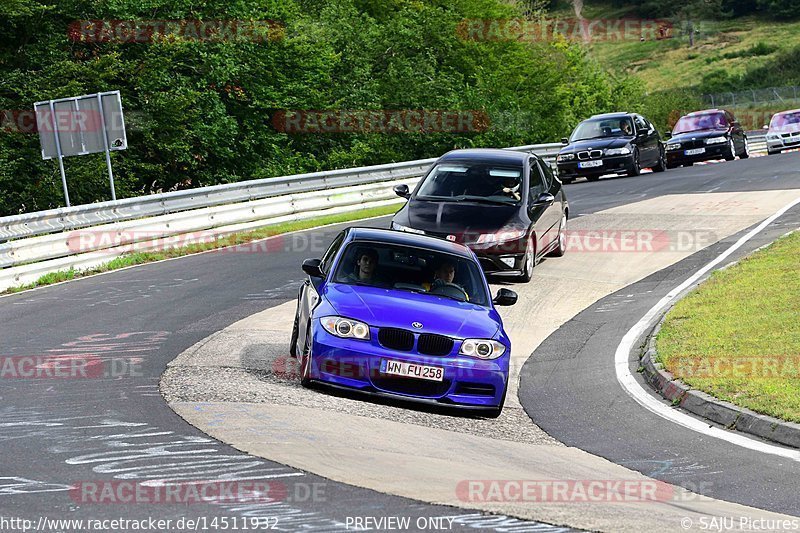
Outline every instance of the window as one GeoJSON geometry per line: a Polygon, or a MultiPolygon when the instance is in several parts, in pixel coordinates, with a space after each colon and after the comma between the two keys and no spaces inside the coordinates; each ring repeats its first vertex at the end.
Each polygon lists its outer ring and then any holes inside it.
{"type": "Polygon", "coordinates": [[[523,166],[505,166],[477,161],[454,161],[442,163],[434,167],[425,179],[415,197],[425,200],[456,201],[476,201],[489,203],[510,204],[515,204],[520,200],[518,192],[522,181],[523,166]]]}
{"type": "Polygon", "coordinates": [[[530,171],[530,183],[529,198],[535,198],[550,188],[546,183],[542,171],[537,163],[536,159],[531,160],[530,171]]]}
{"type": "Polygon", "coordinates": [[[340,232],[326,251],[322,258],[320,267],[323,273],[327,273],[330,267],[332,262],[336,255],[343,241],[344,237],[344,232],[340,232]]]}
{"type": "Polygon", "coordinates": [[[539,165],[541,169],[544,176],[545,185],[547,190],[549,190],[553,183],[554,177],[552,170],[549,164],[542,160],[539,160],[539,165]]]}
{"type": "Polygon", "coordinates": [[[344,251],[333,279],[335,283],[376,287],[418,293],[433,298],[447,298],[482,306],[488,306],[490,299],[486,290],[480,268],[477,263],[457,255],[404,245],[361,241],[356,241],[349,244],[344,251]]]}
{"type": "Polygon", "coordinates": [[[649,129],[647,124],[643,117],[636,115],[634,119],[634,121],[636,125],[637,131],[641,132],[642,131],[646,131],[649,129]]]}

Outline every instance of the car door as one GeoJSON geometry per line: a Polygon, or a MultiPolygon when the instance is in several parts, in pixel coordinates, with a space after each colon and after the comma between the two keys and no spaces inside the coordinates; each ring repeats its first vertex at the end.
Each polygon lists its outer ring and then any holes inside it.
{"type": "Polygon", "coordinates": [[[635,114],[634,121],[636,128],[637,140],[639,141],[640,165],[642,168],[651,166],[657,163],[660,155],[658,144],[658,137],[654,127],[650,124],[641,116],[635,114]]]}
{"type": "Polygon", "coordinates": [[[544,172],[538,158],[531,158],[529,166],[528,216],[531,220],[538,242],[537,252],[542,253],[557,237],[561,215],[559,195],[563,196],[560,190],[560,185],[554,178],[551,172],[544,172]],[[555,197],[553,202],[538,202],[539,198],[545,192],[555,197]]]}
{"type": "MultiPolygon", "coordinates": [[[[308,325],[313,311],[319,302],[321,289],[325,281],[325,277],[321,278],[317,277],[307,276],[300,289],[298,300],[298,344],[301,348],[305,345],[307,336],[311,333],[308,325]]],[[[345,235],[344,231],[338,234],[324,254],[321,259],[320,268],[326,277],[330,272],[337,254],[342,245],[345,235]]]]}

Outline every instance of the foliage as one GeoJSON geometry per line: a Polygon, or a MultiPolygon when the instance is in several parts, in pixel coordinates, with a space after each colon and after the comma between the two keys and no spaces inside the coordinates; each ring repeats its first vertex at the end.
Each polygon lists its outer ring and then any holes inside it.
{"type": "MultiPolygon", "coordinates": [[[[4,0],[0,7],[0,110],[31,109],[34,101],[119,89],[127,116],[129,149],[112,154],[118,198],[302,172],[436,156],[454,147],[515,145],[550,141],[563,137],[576,122],[589,114],[617,109],[636,100],[639,86],[629,80],[610,78],[575,45],[510,41],[473,42],[460,38],[457,28],[464,19],[511,18],[521,15],[518,8],[503,0],[186,0],[59,0],[4,0]],[[370,110],[393,109],[475,110],[488,114],[492,126],[482,132],[378,134],[374,133],[290,134],[279,132],[270,122],[279,110],[370,110]],[[70,40],[68,31],[74,20],[213,20],[279,20],[285,27],[278,39],[213,42],[167,37],[144,43],[70,40]]],[[[41,161],[38,135],[0,130],[0,216],[63,206],[60,176],[54,161],[41,161]]],[[[64,159],[73,205],[109,199],[104,157],[99,154],[64,159]]],[[[539,10],[545,4],[537,1],[529,4],[539,10]]]]}

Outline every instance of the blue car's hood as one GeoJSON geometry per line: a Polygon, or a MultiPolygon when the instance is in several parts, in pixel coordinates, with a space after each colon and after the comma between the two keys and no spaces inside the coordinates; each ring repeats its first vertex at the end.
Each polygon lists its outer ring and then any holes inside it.
{"type": "Polygon", "coordinates": [[[494,309],[440,297],[417,293],[372,287],[341,284],[331,284],[326,287],[323,296],[338,315],[362,321],[376,327],[392,327],[413,330],[412,323],[419,322],[424,326],[417,331],[465,338],[494,338],[500,327],[499,316],[494,309]]]}

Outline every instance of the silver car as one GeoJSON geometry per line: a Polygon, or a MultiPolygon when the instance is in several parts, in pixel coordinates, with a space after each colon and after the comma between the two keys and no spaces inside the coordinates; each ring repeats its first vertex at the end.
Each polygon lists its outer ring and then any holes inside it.
{"type": "Polygon", "coordinates": [[[778,113],[773,116],[770,122],[766,136],[767,150],[769,154],[777,154],[784,150],[795,148],[800,148],[800,109],[796,109],[778,113]]]}

